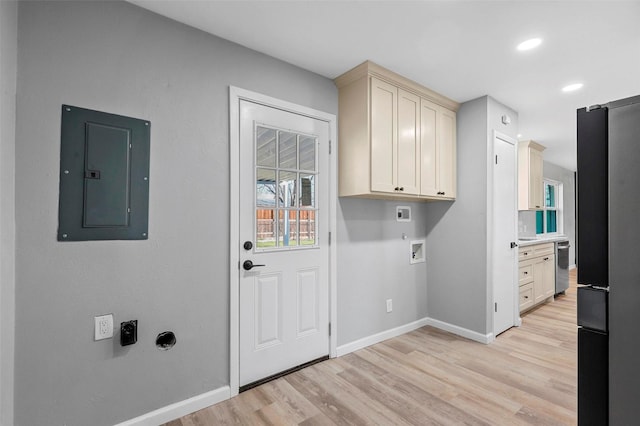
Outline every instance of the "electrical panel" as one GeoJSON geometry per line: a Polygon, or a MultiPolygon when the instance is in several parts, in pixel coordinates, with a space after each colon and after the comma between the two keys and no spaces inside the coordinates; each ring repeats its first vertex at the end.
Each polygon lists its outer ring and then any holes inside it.
{"type": "Polygon", "coordinates": [[[148,238],[148,215],[150,126],[150,121],[111,114],[62,104],[58,241],[119,240],[140,240],[148,238]]]}

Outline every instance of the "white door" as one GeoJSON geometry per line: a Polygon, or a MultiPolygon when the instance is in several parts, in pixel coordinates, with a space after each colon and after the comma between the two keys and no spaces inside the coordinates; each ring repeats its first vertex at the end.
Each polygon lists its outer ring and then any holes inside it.
{"type": "Polygon", "coordinates": [[[516,161],[516,148],[514,143],[500,137],[495,136],[493,146],[495,157],[493,163],[493,231],[492,270],[494,303],[493,330],[495,336],[516,324],[516,313],[518,308],[517,279],[516,272],[517,250],[513,243],[517,242],[517,201],[516,192],[517,184],[516,161]]]}
{"type": "Polygon", "coordinates": [[[240,103],[240,163],[239,168],[240,216],[239,220],[240,252],[239,256],[240,314],[239,338],[240,342],[240,387],[329,354],[329,252],[328,248],[329,184],[329,126],[326,122],[243,100],[240,103]]]}

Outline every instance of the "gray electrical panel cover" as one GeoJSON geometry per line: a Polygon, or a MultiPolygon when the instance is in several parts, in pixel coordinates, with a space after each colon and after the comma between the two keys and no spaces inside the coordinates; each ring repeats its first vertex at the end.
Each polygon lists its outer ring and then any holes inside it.
{"type": "Polygon", "coordinates": [[[151,126],[150,121],[121,116],[62,104],[58,241],[119,240],[139,240],[148,238],[149,151],[151,126]]]}

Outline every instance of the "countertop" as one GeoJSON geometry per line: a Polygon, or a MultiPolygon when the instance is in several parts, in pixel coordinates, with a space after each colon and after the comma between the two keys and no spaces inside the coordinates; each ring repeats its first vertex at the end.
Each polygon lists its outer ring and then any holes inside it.
{"type": "Polygon", "coordinates": [[[568,237],[565,235],[560,234],[556,235],[543,237],[538,237],[530,239],[519,239],[517,244],[521,247],[524,247],[533,245],[538,244],[568,240],[568,237]]]}

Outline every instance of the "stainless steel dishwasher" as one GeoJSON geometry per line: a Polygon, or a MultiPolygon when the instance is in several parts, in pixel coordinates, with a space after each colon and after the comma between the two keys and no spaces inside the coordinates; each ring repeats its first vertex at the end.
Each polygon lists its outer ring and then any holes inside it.
{"type": "Polygon", "coordinates": [[[556,249],[555,251],[557,264],[556,267],[556,275],[555,294],[563,293],[569,288],[569,252],[570,244],[568,240],[563,240],[555,242],[556,249]]]}

